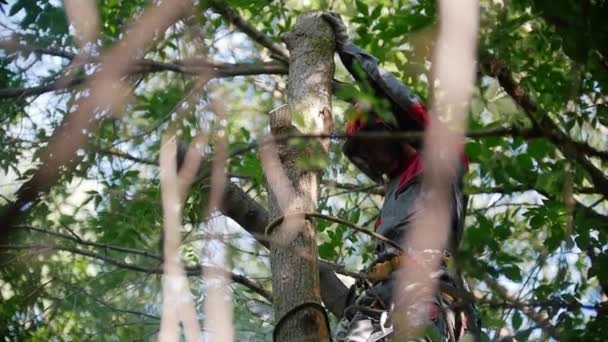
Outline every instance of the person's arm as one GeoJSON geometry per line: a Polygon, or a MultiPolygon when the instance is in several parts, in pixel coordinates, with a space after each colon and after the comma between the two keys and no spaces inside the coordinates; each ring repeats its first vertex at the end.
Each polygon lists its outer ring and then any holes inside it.
{"type": "Polygon", "coordinates": [[[334,29],[336,40],[336,47],[342,62],[355,79],[361,82],[366,82],[374,92],[375,96],[388,100],[390,104],[391,110],[401,130],[424,130],[428,123],[428,113],[425,106],[418,97],[413,93],[409,87],[401,82],[393,75],[379,66],[376,58],[351,42],[348,36],[347,30],[339,14],[334,12],[329,12],[322,15],[326,20],[334,29]]]}
{"type": "Polygon", "coordinates": [[[419,98],[413,93],[409,87],[400,81],[392,74],[379,66],[376,58],[371,55],[357,46],[351,43],[344,46],[338,52],[342,62],[355,79],[361,82],[366,82],[374,92],[375,96],[388,100],[390,104],[390,108],[400,129],[407,131],[411,130],[415,131],[424,130],[428,123],[428,113],[424,105],[419,98]]]}

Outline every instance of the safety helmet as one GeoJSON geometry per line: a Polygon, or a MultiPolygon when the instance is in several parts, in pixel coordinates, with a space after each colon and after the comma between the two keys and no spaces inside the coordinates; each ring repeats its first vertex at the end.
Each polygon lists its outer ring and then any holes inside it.
{"type": "Polygon", "coordinates": [[[393,125],[385,123],[377,113],[373,111],[367,112],[362,111],[358,103],[354,105],[354,114],[347,120],[346,127],[346,133],[347,137],[342,149],[344,153],[354,165],[373,180],[377,182],[382,182],[382,174],[374,170],[368,163],[368,161],[361,157],[359,149],[361,145],[366,143],[365,139],[357,138],[357,135],[362,132],[387,132],[397,130],[393,125]]]}

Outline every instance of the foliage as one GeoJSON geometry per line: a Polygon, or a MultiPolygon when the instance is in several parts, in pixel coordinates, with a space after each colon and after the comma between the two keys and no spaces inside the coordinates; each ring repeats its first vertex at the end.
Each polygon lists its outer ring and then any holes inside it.
{"type": "MultiPolygon", "coordinates": [[[[608,30],[606,1],[482,0],[479,42],[480,66],[491,56],[502,60],[539,110],[531,115],[501,87],[501,81],[481,67],[471,105],[469,130],[497,132],[467,141],[466,151],[471,163],[465,186],[470,197],[467,226],[458,262],[478,301],[484,333],[493,338],[512,336],[518,340],[603,340],[608,326],[608,208],[606,187],[589,175],[593,167],[608,179],[608,104],[608,30]],[[556,127],[537,126],[540,114],[556,127]],[[592,165],[566,155],[572,149],[592,165]],[[555,139],[554,127],[569,140],[555,139]]],[[[195,86],[193,75],[172,71],[137,73],[130,78],[135,94],[120,116],[105,119],[97,128],[87,151],[81,150],[82,161],[28,212],[16,234],[0,244],[0,334],[10,340],[46,340],[57,336],[78,340],[123,340],[151,338],[159,329],[162,220],[157,162],[161,136],[172,123],[178,125],[182,141],[189,142],[199,132],[208,130],[213,133],[206,151],[213,155],[218,131],[228,132],[230,151],[242,150],[228,161],[229,179],[266,207],[266,192],[261,164],[256,149],[246,148],[263,136],[267,125],[267,112],[285,102],[285,76],[265,75],[216,79],[186,107],[179,103],[195,86]],[[219,90],[226,108],[227,122],[217,120],[210,104],[219,90]]],[[[331,8],[340,12],[348,23],[355,42],[378,57],[381,63],[427,99],[433,41],[437,31],[437,6],[435,1],[231,1],[223,2],[277,44],[302,10],[331,8]]],[[[57,1],[15,0],[0,4],[7,15],[2,21],[12,36],[39,50],[14,52],[0,50],[0,90],[30,87],[54,81],[71,62],[41,49],[79,53],[63,9],[57,1]]],[[[37,167],[40,153],[77,99],[87,92],[80,87],[37,95],[0,98],[0,204],[6,204],[37,167]]],[[[190,19],[180,21],[161,34],[145,58],[168,63],[208,54],[215,63],[271,61],[273,55],[247,37],[203,1],[190,19]]],[[[270,291],[268,252],[232,221],[226,225],[206,224],[203,211],[209,194],[210,172],[203,172],[185,206],[182,257],[188,267],[207,262],[215,244],[208,241],[210,233],[222,235],[218,245],[224,246],[231,270],[248,277],[270,291]]],[[[382,202],[381,192],[343,157],[338,140],[331,147],[328,161],[310,163],[326,166],[318,211],[371,228],[382,202]]],[[[373,259],[373,241],[339,224],[318,219],[319,256],[356,272],[373,259]]],[[[265,298],[236,283],[232,286],[236,335],[244,340],[271,340],[272,312],[265,298]]],[[[94,49],[96,54],[111,48],[151,1],[99,0],[100,33],[94,49]]],[[[202,313],[206,281],[190,277],[198,311],[202,313]]],[[[334,106],[336,128],[341,131],[348,104],[336,99],[334,106]]],[[[343,68],[338,68],[336,79],[350,81],[343,68]]],[[[94,68],[89,64],[81,73],[89,76],[94,68]]]]}

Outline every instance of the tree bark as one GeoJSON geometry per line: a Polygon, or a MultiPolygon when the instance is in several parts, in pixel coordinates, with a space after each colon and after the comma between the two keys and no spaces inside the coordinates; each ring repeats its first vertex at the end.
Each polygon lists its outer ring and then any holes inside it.
{"type": "MultiPolygon", "coordinates": [[[[276,341],[329,341],[330,335],[325,314],[320,307],[321,300],[319,270],[317,259],[316,229],[311,221],[302,218],[292,220],[286,219],[269,233],[271,244],[271,259],[274,311],[277,324],[275,333],[276,341]],[[294,310],[303,303],[309,305],[294,310]]],[[[291,124],[296,122],[301,133],[319,134],[331,130],[331,83],[334,72],[333,56],[335,43],[332,28],[320,17],[321,11],[305,12],[298,17],[294,29],[285,35],[284,39],[290,52],[290,58],[287,93],[288,111],[272,111],[270,119],[271,131],[273,135],[284,134],[298,130],[291,124]]],[[[282,216],[289,217],[295,213],[316,211],[317,206],[320,171],[300,168],[296,160],[303,155],[308,155],[315,146],[307,145],[304,150],[298,149],[282,141],[278,146],[278,152],[283,170],[265,170],[269,185],[269,211],[272,220],[282,216]],[[288,201],[276,191],[283,191],[270,182],[269,173],[279,171],[285,174],[291,187],[288,201]]],[[[320,145],[326,150],[326,141],[321,141],[320,145]]]]}

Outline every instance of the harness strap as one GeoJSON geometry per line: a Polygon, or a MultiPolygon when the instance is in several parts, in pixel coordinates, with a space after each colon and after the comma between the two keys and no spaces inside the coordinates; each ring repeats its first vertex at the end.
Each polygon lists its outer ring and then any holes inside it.
{"type": "Polygon", "coordinates": [[[281,318],[277,323],[273,331],[273,341],[277,341],[277,333],[286,320],[294,316],[297,312],[301,310],[310,308],[315,309],[323,313],[324,318],[326,325],[328,333],[331,337],[331,329],[329,323],[329,318],[325,309],[321,304],[314,302],[305,302],[294,307],[284,314],[281,318]]]}

